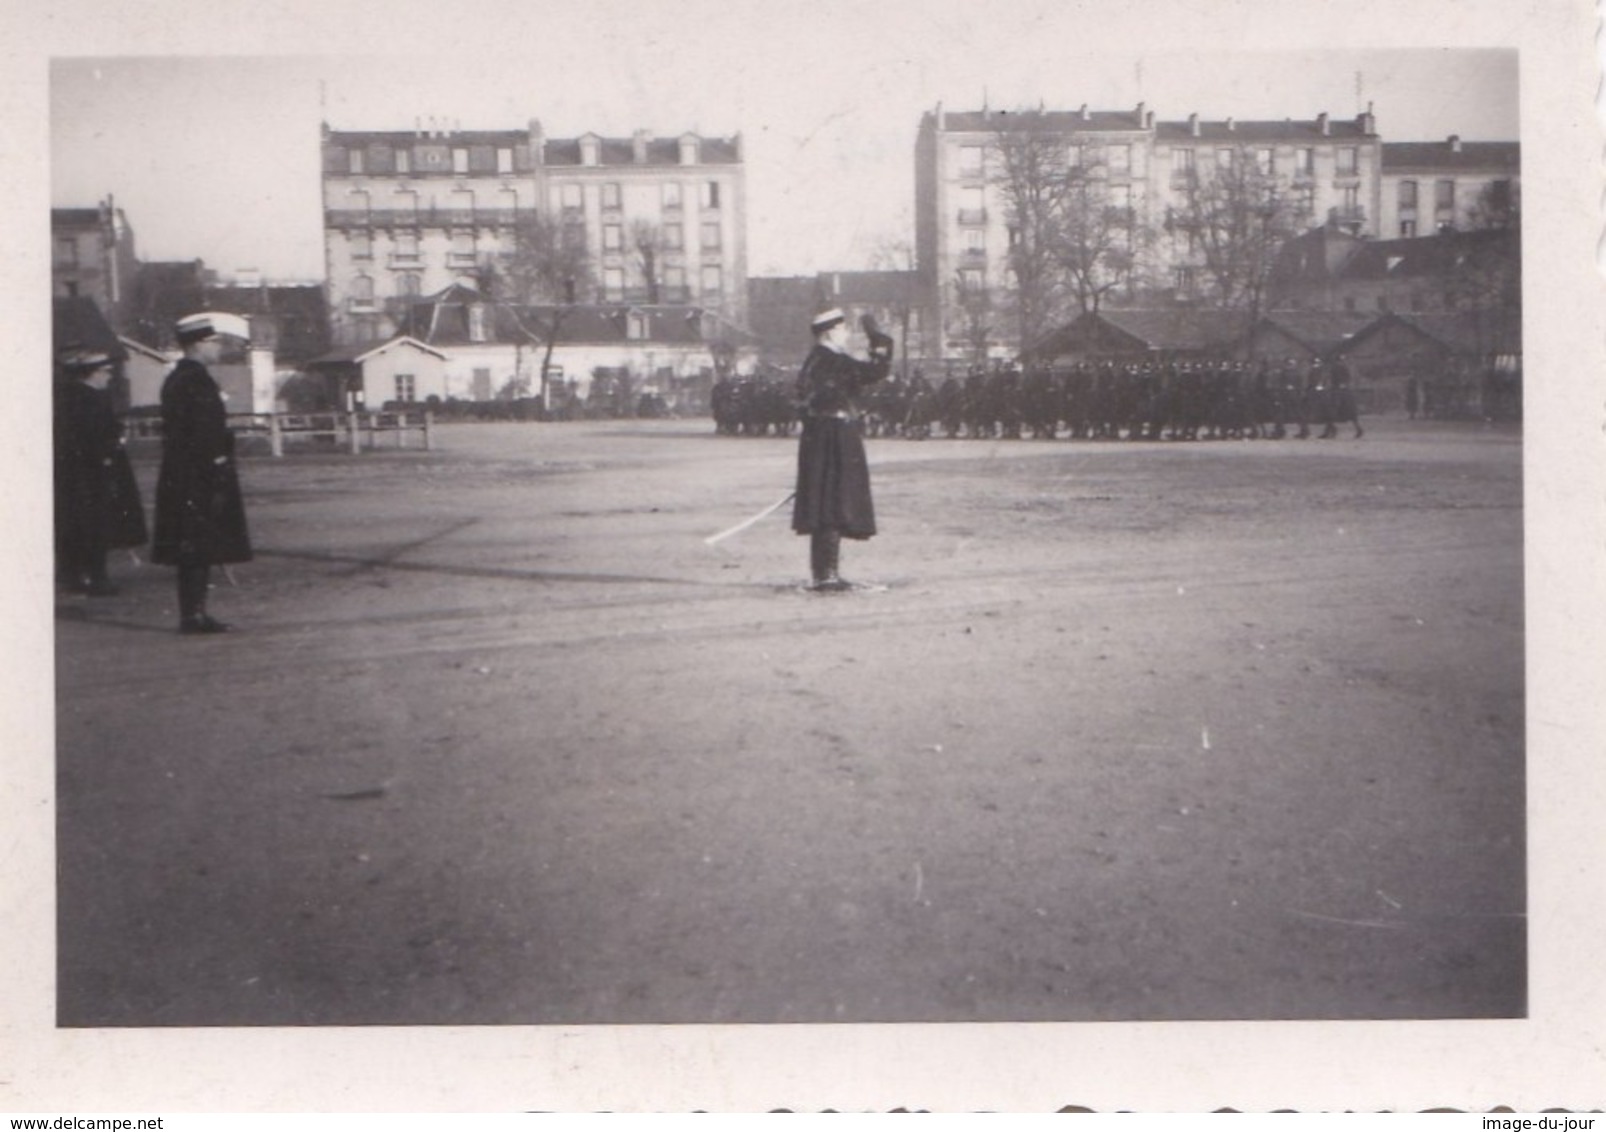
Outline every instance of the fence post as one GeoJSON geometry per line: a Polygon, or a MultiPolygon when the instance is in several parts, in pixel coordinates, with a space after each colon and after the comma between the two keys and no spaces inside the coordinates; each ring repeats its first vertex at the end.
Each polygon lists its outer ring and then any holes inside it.
{"type": "Polygon", "coordinates": [[[432,439],[433,417],[432,410],[425,410],[424,414],[423,437],[423,447],[427,451],[432,449],[432,439]]]}
{"type": "Polygon", "coordinates": [[[348,415],[349,449],[351,454],[356,455],[360,452],[359,416],[358,411],[354,410],[348,415]]]}
{"type": "Polygon", "coordinates": [[[283,457],[283,438],[280,420],[277,413],[269,413],[268,418],[271,456],[278,457],[283,457]]]}

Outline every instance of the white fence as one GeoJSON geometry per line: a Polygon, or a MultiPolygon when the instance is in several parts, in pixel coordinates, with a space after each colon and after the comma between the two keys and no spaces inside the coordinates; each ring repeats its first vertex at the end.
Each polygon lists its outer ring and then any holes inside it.
{"type": "MultiPolygon", "coordinates": [[[[229,424],[236,437],[267,437],[272,456],[283,456],[286,438],[328,438],[343,442],[353,455],[365,449],[374,450],[382,445],[381,436],[395,439],[382,442],[385,447],[406,448],[412,436],[417,435],[424,450],[433,448],[433,415],[429,410],[405,411],[387,411],[370,412],[258,413],[229,414],[229,424]]],[[[129,439],[148,439],[161,437],[161,420],[156,417],[140,417],[127,421],[129,439]]]]}

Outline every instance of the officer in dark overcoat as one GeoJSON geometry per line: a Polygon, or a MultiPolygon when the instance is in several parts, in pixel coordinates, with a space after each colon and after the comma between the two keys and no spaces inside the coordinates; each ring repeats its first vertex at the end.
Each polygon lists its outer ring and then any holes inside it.
{"type": "Polygon", "coordinates": [[[210,566],[249,561],[252,553],[234,455],[234,441],[220,388],[206,366],[219,360],[220,341],[209,317],[195,314],[179,321],[175,330],[184,355],[165,380],[161,393],[163,449],[157,487],[152,561],[176,567],[181,634],[211,634],[225,631],[229,626],[209,616],[206,610],[210,566]]]}
{"type": "Polygon", "coordinates": [[[107,576],[106,560],[109,549],[142,545],[148,536],[136,481],[124,447],[122,429],[104,385],[112,373],[113,360],[102,352],[73,350],[62,359],[54,406],[54,473],[57,568],[58,582],[66,589],[94,596],[108,596],[119,592],[107,576]]]}
{"type": "Polygon", "coordinates": [[[893,348],[892,338],[866,325],[870,340],[869,361],[860,361],[847,354],[848,334],[844,312],[833,307],[810,320],[815,342],[796,379],[795,394],[802,423],[792,524],[795,533],[811,535],[811,587],[818,592],[834,592],[853,588],[839,576],[840,538],[869,539],[876,531],[867,460],[862,435],[860,392],[889,374],[893,348]]]}

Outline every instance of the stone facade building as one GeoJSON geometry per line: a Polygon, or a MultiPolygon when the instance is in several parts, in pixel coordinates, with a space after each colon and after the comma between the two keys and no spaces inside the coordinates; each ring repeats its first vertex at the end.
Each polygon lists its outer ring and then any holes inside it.
{"type": "Polygon", "coordinates": [[[740,137],[656,137],[643,130],[628,138],[548,138],[534,119],[522,130],[417,129],[406,131],[323,131],[322,177],[326,273],[332,330],[336,343],[378,342],[397,333],[397,316],[415,302],[457,284],[483,286],[487,269],[511,250],[516,222],[534,212],[581,230],[589,269],[572,299],[580,303],[656,302],[697,304],[737,323],[745,317],[747,260],[744,164],[740,137]],[[652,267],[646,269],[642,243],[649,244],[652,267]]]}

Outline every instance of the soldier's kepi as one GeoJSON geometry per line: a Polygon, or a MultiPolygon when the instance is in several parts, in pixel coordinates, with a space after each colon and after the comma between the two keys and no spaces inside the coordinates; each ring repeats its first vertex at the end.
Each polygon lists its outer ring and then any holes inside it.
{"type": "Polygon", "coordinates": [[[865,540],[877,533],[863,438],[859,397],[863,389],[889,375],[894,343],[867,314],[859,321],[869,341],[869,360],[863,362],[848,355],[847,317],[840,308],[832,308],[819,313],[809,322],[816,341],[798,373],[794,392],[802,423],[798,454],[792,525],[796,533],[810,536],[811,589],[822,594],[853,589],[839,574],[840,543],[843,538],[865,540]]]}

